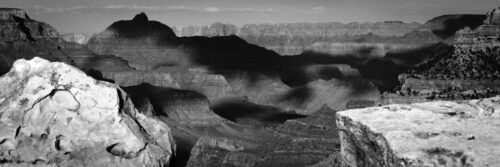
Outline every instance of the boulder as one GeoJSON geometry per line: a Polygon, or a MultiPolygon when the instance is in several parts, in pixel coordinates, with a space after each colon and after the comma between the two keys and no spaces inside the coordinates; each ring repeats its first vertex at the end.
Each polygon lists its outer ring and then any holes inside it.
{"type": "Polygon", "coordinates": [[[350,110],[337,113],[337,125],[339,129],[341,148],[342,166],[368,166],[372,167],[387,166],[475,166],[500,166],[498,143],[500,139],[498,135],[500,128],[498,123],[500,119],[500,95],[495,98],[457,102],[442,101],[401,105],[397,104],[379,107],[350,110]]]}
{"type": "Polygon", "coordinates": [[[168,126],[160,121],[147,117],[137,112],[128,96],[116,85],[93,79],[74,67],[61,63],[52,62],[36,57],[31,60],[22,59],[15,62],[12,69],[0,79],[0,142],[0,160],[6,166],[29,165],[66,166],[70,165],[81,166],[161,166],[168,165],[175,146],[168,126]]]}

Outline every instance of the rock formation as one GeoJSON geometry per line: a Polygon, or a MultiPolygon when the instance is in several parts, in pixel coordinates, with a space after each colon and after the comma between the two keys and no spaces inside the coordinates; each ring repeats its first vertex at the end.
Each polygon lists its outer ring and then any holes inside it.
{"type": "Polygon", "coordinates": [[[0,36],[2,37],[0,41],[5,42],[5,41],[22,40],[33,40],[41,38],[52,38],[58,36],[58,33],[54,28],[47,24],[42,22],[39,22],[28,17],[28,16],[24,10],[12,8],[0,8],[0,36]]]}
{"type": "Polygon", "coordinates": [[[90,38],[87,44],[88,48],[98,54],[103,55],[114,55],[122,58],[129,62],[131,66],[137,69],[147,70],[164,65],[183,65],[189,63],[188,56],[181,50],[172,45],[171,43],[176,37],[173,31],[167,26],[156,21],[150,21],[144,13],[136,15],[132,20],[123,20],[116,22],[111,25],[104,31],[90,38]]]}
{"type": "Polygon", "coordinates": [[[28,17],[25,11],[20,9],[8,8],[0,8],[0,74],[4,74],[8,71],[15,60],[22,58],[33,58],[35,55],[53,61],[62,61],[71,64],[72,62],[65,54],[58,50],[58,46],[54,44],[52,39],[58,37],[58,32],[48,24],[34,20],[28,17]]]}
{"type": "Polygon", "coordinates": [[[132,103],[125,93],[115,85],[106,82],[94,80],[81,71],[63,63],[52,63],[36,57],[29,61],[22,59],[15,62],[11,71],[0,78],[1,87],[0,94],[0,133],[0,159],[4,165],[29,165],[66,166],[70,165],[85,166],[160,166],[168,165],[175,146],[168,126],[161,122],[137,112],[132,103]]]}
{"type": "Polygon", "coordinates": [[[392,21],[369,23],[359,23],[355,22],[346,24],[337,22],[319,23],[299,23],[277,24],[249,24],[238,27],[230,24],[216,23],[209,26],[189,26],[180,28],[176,33],[179,36],[185,37],[196,36],[205,36],[210,37],[235,35],[240,37],[250,43],[258,45],[274,51],[282,55],[296,55],[306,51],[311,51],[331,54],[335,55],[341,52],[351,54],[356,54],[360,47],[366,47],[375,48],[377,56],[384,56],[383,52],[396,52],[402,49],[406,50],[430,43],[436,43],[453,36],[456,31],[467,26],[472,27],[480,26],[486,15],[444,15],[430,20],[424,24],[414,23],[405,23],[397,21],[392,21]],[[381,48],[378,46],[385,46],[381,48]]]}
{"type": "Polygon", "coordinates": [[[344,109],[347,101],[359,98],[373,100],[378,94],[377,88],[367,81],[363,79],[359,71],[346,64],[337,64],[333,61],[323,61],[305,56],[281,56],[267,49],[250,44],[236,36],[220,37],[185,37],[179,38],[171,35],[172,30],[167,26],[157,22],[147,20],[147,16],[139,14],[133,20],[115,22],[103,32],[93,37],[88,44],[89,48],[100,54],[114,54],[128,61],[131,66],[138,68],[138,70],[120,71],[102,71],[103,78],[112,80],[123,86],[131,86],[146,83],[157,86],[196,91],[208,97],[211,104],[217,104],[220,99],[233,98],[246,98],[252,103],[272,106],[287,111],[303,114],[310,114],[319,109],[325,103],[336,109],[344,109]],[[361,88],[364,92],[358,95],[353,88],[349,88],[344,91],[337,91],[336,89],[345,85],[350,85],[349,82],[356,82],[356,89],[361,88]],[[340,97],[346,100],[326,100],[340,97]],[[132,30],[128,26],[137,28],[139,30],[132,30]],[[141,32],[148,30],[146,34],[141,32]]]}
{"type": "Polygon", "coordinates": [[[213,166],[278,166],[305,166],[314,165],[321,166],[329,162],[328,166],[335,166],[341,164],[337,157],[339,154],[339,143],[334,120],[335,112],[325,107],[312,116],[295,120],[287,120],[284,124],[277,126],[271,126],[264,130],[273,135],[265,138],[261,136],[260,140],[237,139],[233,138],[215,137],[204,137],[200,138],[191,151],[191,155],[187,166],[202,166],[206,167],[213,166]]]}
{"type": "Polygon", "coordinates": [[[341,143],[342,166],[371,166],[375,167],[384,166],[499,166],[500,162],[497,158],[500,154],[496,148],[500,139],[496,133],[500,127],[495,123],[499,121],[500,97],[493,98],[458,102],[439,101],[406,105],[392,105],[363,109],[349,110],[337,113],[337,122],[341,143]]]}
{"type": "Polygon", "coordinates": [[[103,72],[103,77],[112,80],[119,85],[127,87],[141,84],[142,83],[148,83],[155,86],[166,87],[185,90],[191,90],[199,92],[208,97],[209,100],[213,102],[228,97],[234,97],[236,95],[231,86],[227,82],[224,76],[215,74],[208,74],[202,70],[200,71],[194,68],[190,69],[176,69],[166,68],[164,69],[159,69],[151,71],[125,71],[103,72]]]}
{"type": "Polygon", "coordinates": [[[457,31],[466,27],[470,27],[474,29],[483,24],[483,20],[485,20],[487,16],[485,15],[460,14],[458,15],[444,15],[433,18],[425,23],[420,29],[419,35],[425,35],[424,32],[430,32],[436,36],[444,40],[450,40],[450,42],[453,42],[453,37],[457,31]]]}
{"type": "Polygon", "coordinates": [[[184,27],[176,33],[179,36],[185,37],[194,36],[205,36],[210,37],[236,35],[244,39],[250,43],[258,45],[274,51],[282,55],[296,55],[308,50],[315,50],[309,47],[321,42],[326,43],[353,41],[359,40],[373,35],[379,38],[391,39],[396,40],[401,37],[419,27],[418,23],[387,22],[367,23],[351,23],[347,24],[332,22],[330,23],[301,23],[279,24],[249,24],[239,27],[229,24],[215,23],[210,26],[192,26],[184,27]]]}
{"type": "Polygon", "coordinates": [[[453,48],[444,51],[438,54],[433,58],[412,68],[399,76],[400,83],[395,93],[386,95],[384,103],[394,103],[423,101],[437,99],[447,99],[451,100],[462,99],[474,99],[495,96],[500,90],[500,85],[498,82],[500,75],[500,42],[499,38],[500,34],[500,24],[495,22],[493,18],[500,17],[498,13],[495,9],[488,17],[482,25],[473,30],[469,27],[459,30],[456,34],[453,48]]]}
{"type": "Polygon", "coordinates": [[[207,127],[219,124],[223,122],[223,119],[212,111],[210,107],[209,101],[204,95],[194,91],[182,90],[174,89],[166,87],[155,86],[147,84],[139,84],[141,85],[126,87],[125,89],[130,95],[135,104],[144,104],[142,105],[152,110],[152,115],[157,116],[165,116],[173,120],[183,126],[203,126],[207,127]]]}
{"type": "Polygon", "coordinates": [[[65,34],[61,35],[61,37],[64,41],[72,43],[83,44],[81,45],[87,44],[88,40],[90,39],[91,35],[86,34],[82,33],[74,33],[70,34],[65,34]]]}
{"type": "Polygon", "coordinates": [[[67,42],[60,38],[57,31],[51,26],[45,23],[34,20],[29,18],[25,11],[20,9],[0,8],[0,75],[8,72],[13,63],[18,59],[30,59],[36,56],[52,61],[64,62],[68,64],[73,65],[87,72],[96,70],[100,71],[132,69],[127,65],[129,64],[111,55],[98,55],[90,51],[83,45],[67,42]]]}

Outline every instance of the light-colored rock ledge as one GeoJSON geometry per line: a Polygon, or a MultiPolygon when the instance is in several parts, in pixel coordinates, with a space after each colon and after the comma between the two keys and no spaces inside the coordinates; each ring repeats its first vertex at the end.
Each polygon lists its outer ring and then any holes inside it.
{"type": "Polygon", "coordinates": [[[379,107],[342,111],[337,114],[337,123],[339,130],[341,142],[342,166],[368,166],[372,167],[383,166],[490,166],[500,166],[500,96],[493,98],[460,102],[448,102],[444,101],[412,104],[413,105],[391,105],[379,107]]]}

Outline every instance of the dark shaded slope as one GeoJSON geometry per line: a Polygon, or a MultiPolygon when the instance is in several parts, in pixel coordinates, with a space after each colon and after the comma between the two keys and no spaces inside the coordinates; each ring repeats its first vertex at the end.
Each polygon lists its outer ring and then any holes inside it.
{"type": "Polygon", "coordinates": [[[252,121],[257,122],[260,124],[272,125],[276,125],[281,124],[290,119],[294,119],[306,117],[302,115],[296,114],[286,113],[277,108],[271,106],[267,106],[259,105],[243,100],[232,100],[221,103],[211,106],[215,113],[231,121],[242,124],[246,124],[246,121],[252,121]]]}
{"type": "Polygon", "coordinates": [[[446,39],[452,37],[455,33],[457,31],[467,26],[472,28],[473,29],[477,28],[478,27],[484,23],[482,22],[486,19],[486,15],[478,15],[465,14],[461,15],[445,15],[433,18],[423,25],[423,27],[430,28],[434,34],[442,39],[446,39]]]}
{"type": "Polygon", "coordinates": [[[141,13],[137,15],[131,20],[123,20],[115,22],[106,29],[113,30],[118,33],[118,35],[129,38],[133,38],[147,36],[156,36],[159,38],[163,38],[170,39],[175,38],[175,34],[170,27],[166,25],[156,21],[150,21],[145,13],[141,13]]]}

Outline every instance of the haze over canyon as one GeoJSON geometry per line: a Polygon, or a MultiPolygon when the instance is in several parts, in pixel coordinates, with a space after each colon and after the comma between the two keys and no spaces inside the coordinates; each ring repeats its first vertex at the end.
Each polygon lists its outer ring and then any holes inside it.
{"type": "Polygon", "coordinates": [[[133,15],[123,15],[98,33],[59,33],[51,24],[30,18],[31,13],[19,8],[0,8],[0,118],[0,166],[183,166],[198,167],[239,166],[243,167],[306,166],[310,167],[457,166],[499,166],[499,144],[500,92],[500,8],[488,9],[481,14],[449,14],[435,17],[423,23],[395,21],[338,23],[334,22],[271,23],[235,25],[215,22],[206,26],[173,27],[167,22],[151,19],[148,12],[138,12],[133,15]]]}

